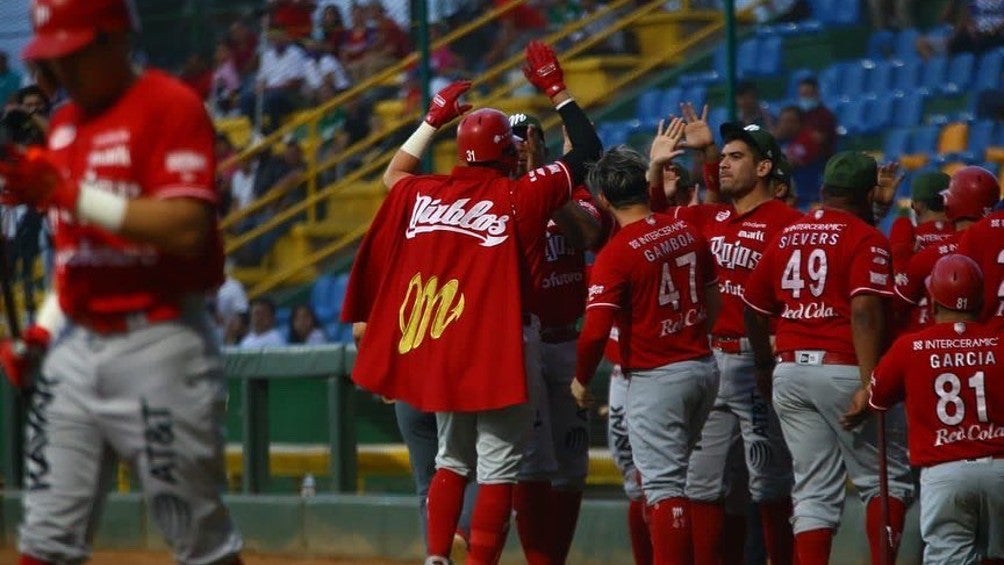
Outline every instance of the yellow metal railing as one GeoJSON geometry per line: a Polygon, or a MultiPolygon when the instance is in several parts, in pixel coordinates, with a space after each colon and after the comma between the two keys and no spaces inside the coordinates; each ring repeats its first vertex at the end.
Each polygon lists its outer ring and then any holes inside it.
{"type": "MultiPolygon", "coordinates": [[[[355,171],[344,179],[310,196],[273,218],[271,227],[262,226],[234,240],[227,250],[235,249],[275,226],[286,221],[327,197],[340,192],[342,188],[367,176],[376,174],[388,163],[393,154],[393,150],[387,152],[355,171]]],[[[635,81],[646,73],[705,41],[721,30],[724,25],[720,15],[692,12],[697,20],[706,19],[709,24],[688,35],[687,39],[666,49],[664,56],[655,60],[639,61],[638,67],[622,75],[611,84],[609,90],[613,92],[635,81]]],[[[249,294],[256,297],[280,285],[282,281],[298,272],[348,248],[365,233],[371,219],[367,219],[364,224],[337,240],[323,246],[296,263],[270,274],[251,288],[249,294]]],[[[657,0],[642,5],[602,31],[575,45],[563,54],[563,59],[579,54],[660,8],[662,2],[657,0]]],[[[506,65],[510,68],[522,62],[521,54],[508,59],[476,80],[475,84],[489,80],[505,71],[498,68],[506,65]]],[[[558,33],[551,34],[544,39],[552,43],[590,23],[595,19],[584,19],[558,33]]],[[[504,85],[494,90],[478,103],[487,103],[493,100],[499,100],[519,85],[504,85]]],[[[545,120],[545,127],[551,127],[559,121],[555,115],[545,120]]],[[[611,11],[627,4],[627,0],[621,0],[608,6],[611,11]]],[[[417,118],[416,114],[400,121],[409,125],[417,118]]],[[[610,11],[592,15],[597,18],[606,16],[610,11]]]]}

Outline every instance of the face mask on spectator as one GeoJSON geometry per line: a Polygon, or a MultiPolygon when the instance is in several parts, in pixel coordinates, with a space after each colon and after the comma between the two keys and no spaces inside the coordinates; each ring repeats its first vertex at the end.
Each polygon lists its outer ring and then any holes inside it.
{"type": "Polygon", "coordinates": [[[809,97],[800,97],[798,100],[798,105],[802,111],[808,112],[814,109],[819,105],[819,101],[817,99],[809,97]]]}

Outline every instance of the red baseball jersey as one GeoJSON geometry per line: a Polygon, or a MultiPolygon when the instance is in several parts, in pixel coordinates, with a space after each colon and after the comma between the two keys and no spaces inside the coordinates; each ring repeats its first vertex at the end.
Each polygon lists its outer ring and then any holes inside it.
{"type": "Polygon", "coordinates": [[[741,215],[731,208],[722,210],[718,207],[709,207],[715,212],[703,222],[703,235],[707,240],[714,257],[722,302],[721,311],[712,330],[714,336],[741,337],[746,335],[743,316],[744,306],[742,299],[748,277],[759,262],[768,245],[783,228],[802,217],[802,213],[775,199],[770,199],[741,215]]]}
{"type": "Polygon", "coordinates": [[[889,297],[893,294],[889,248],[887,240],[877,229],[847,211],[823,208],[808,213],[800,220],[783,229],[770,245],[747,281],[744,298],[747,305],[761,313],[778,317],[775,348],[778,353],[802,350],[821,350],[856,358],[851,335],[850,313],[852,297],[865,293],[889,297]]]}
{"type": "Polygon", "coordinates": [[[592,269],[586,309],[615,308],[621,362],[626,371],[656,368],[675,362],[698,358],[710,354],[706,324],[705,286],[717,283],[713,263],[706,241],[691,224],[662,214],[654,214],[644,219],[624,226],[601,250],[592,269]]]}
{"type": "MultiPolygon", "coordinates": [[[[582,314],[585,306],[587,281],[585,252],[570,245],[556,222],[548,219],[544,245],[544,254],[533,257],[541,261],[539,265],[531,266],[536,288],[533,311],[540,319],[542,328],[556,327],[574,324],[582,314]]],[[[599,223],[603,222],[601,213],[594,204],[591,194],[585,187],[580,186],[573,191],[572,199],[599,223]]]]}
{"type": "Polygon", "coordinates": [[[918,252],[911,258],[904,271],[895,273],[895,291],[897,296],[912,307],[909,322],[904,332],[908,333],[917,330],[932,323],[933,310],[928,300],[925,281],[932,271],[936,262],[943,256],[956,252],[958,248],[958,241],[961,236],[961,232],[953,232],[951,236],[941,243],[929,246],[918,252]]]}
{"type": "Polygon", "coordinates": [[[543,237],[548,218],[569,199],[572,186],[567,166],[559,161],[512,180],[492,168],[460,166],[449,175],[408,176],[397,183],[389,193],[360,248],[349,279],[342,315],[343,322],[368,322],[351,377],[361,387],[386,397],[403,400],[423,411],[477,411],[495,409],[527,401],[521,325],[532,290],[529,256],[543,253],[543,237]]]}
{"type": "MultiPolygon", "coordinates": [[[[218,199],[215,183],[214,129],[201,101],[186,85],[159,71],[144,71],[117,103],[97,116],[88,116],[72,101],[61,107],[53,118],[48,143],[52,160],[68,181],[101,189],[129,198],[192,198],[215,207],[218,199]]],[[[136,243],[98,227],[80,222],[67,213],[52,212],[56,253],[56,280],[61,306],[70,318],[117,316],[126,313],[175,306],[183,294],[215,290],[224,281],[222,247],[215,221],[210,229],[210,244],[196,257],[184,257],[163,252],[151,245],[136,243]]]]}
{"type": "Polygon", "coordinates": [[[982,319],[1004,334],[1004,211],[997,211],[966,230],[961,237],[958,251],[974,259],[981,267],[984,279],[984,291],[982,319]]]}
{"type": "Polygon", "coordinates": [[[914,254],[930,246],[939,244],[950,238],[955,231],[954,224],[946,220],[936,220],[924,222],[915,226],[909,217],[899,217],[894,222],[891,228],[889,237],[890,247],[893,256],[894,274],[904,271],[914,254]]]}
{"type": "Polygon", "coordinates": [[[939,323],[907,336],[900,337],[883,357],[873,373],[870,404],[874,409],[885,410],[905,399],[910,461],[915,466],[928,466],[946,462],[990,456],[1004,456],[1004,365],[1004,348],[999,331],[986,324],[968,323],[939,323]]]}

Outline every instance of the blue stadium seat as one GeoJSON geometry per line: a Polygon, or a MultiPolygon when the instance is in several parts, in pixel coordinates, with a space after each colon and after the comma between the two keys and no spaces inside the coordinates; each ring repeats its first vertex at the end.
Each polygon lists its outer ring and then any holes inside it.
{"type": "MultiPolygon", "coordinates": [[[[597,132],[605,148],[609,148],[626,143],[632,130],[632,120],[626,121],[609,121],[600,123],[597,132]]],[[[636,123],[640,126],[640,122],[634,121],[636,123]]]]}
{"type": "Polygon", "coordinates": [[[291,317],[291,308],[287,307],[276,308],[275,321],[276,327],[281,328],[287,328],[291,317]]]}
{"type": "Polygon", "coordinates": [[[877,61],[865,60],[869,62],[863,63],[866,70],[864,93],[878,96],[889,92],[892,86],[893,74],[893,66],[890,62],[884,61],[877,61]]]}
{"type": "Polygon", "coordinates": [[[827,0],[826,17],[823,19],[824,23],[843,25],[852,25],[858,23],[860,19],[860,2],[841,0],[827,0]]]}
{"type": "Polygon", "coordinates": [[[755,73],[757,66],[759,44],[756,38],[750,38],[740,44],[737,50],[736,61],[737,77],[745,77],[755,73]]]}
{"type": "Polygon", "coordinates": [[[636,118],[646,124],[649,120],[656,119],[657,121],[660,111],[660,106],[664,93],[662,90],[653,88],[645,91],[638,98],[636,105],[636,118]]]}
{"type": "Polygon", "coordinates": [[[984,53],[979,62],[975,78],[974,91],[978,92],[989,89],[1001,87],[1001,76],[1004,71],[1004,48],[999,48],[994,50],[984,53]]]}
{"type": "Polygon", "coordinates": [[[336,316],[340,315],[345,298],[348,283],[349,275],[348,273],[344,273],[336,277],[333,287],[332,301],[333,301],[336,316]]]}
{"type": "Polygon", "coordinates": [[[835,110],[839,126],[843,128],[844,132],[848,135],[855,135],[863,132],[865,125],[866,104],[868,100],[859,97],[848,100],[835,110]]]}
{"type": "Polygon", "coordinates": [[[923,66],[923,62],[918,59],[913,59],[904,61],[894,67],[893,74],[893,83],[892,88],[903,93],[909,93],[914,91],[920,83],[920,77],[923,66]]]}
{"type": "Polygon", "coordinates": [[[719,130],[721,125],[728,120],[728,109],[724,107],[712,107],[709,113],[708,123],[713,133],[717,145],[720,147],[722,142],[719,130]]]}
{"type": "Polygon", "coordinates": [[[924,106],[924,94],[915,90],[907,93],[902,98],[897,98],[893,105],[893,113],[891,125],[898,127],[910,127],[919,125],[922,119],[924,106]]]}
{"type": "MultiPolygon", "coordinates": [[[[707,88],[698,84],[697,86],[692,87],[683,92],[680,102],[691,102],[699,113],[707,99],[707,88]]],[[[672,112],[675,115],[680,115],[680,108],[678,103],[672,112]]]]}
{"type": "Polygon", "coordinates": [[[842,82],[840,90],[841,98],[849,100],[855,99],[860,97],[864,91],[866,70],[860,61],[852,61],[844,64],[842,82]]]}
{"type": "Polygon", "coordinates": [[[916,49],[916,42],[920,35],[918,29],[910,28],[898,32],[895,41],[895,53],[896,57],[904,61],[917,59],[918,55],[916,49]]]}
{"type": "Polygon", "coordinates": [[[973,53],[960,53],[952,58],[949,65],[945,82],[941,86],[940,91],[947,94],[953,94],[963,92],[968,89],[973,79],[973,73],[976,61],[973,53]]]}
{"type": "Polygon", "coordinates": [[[891,31],[885,30],[873,31],[869,38],[866,56],[870,58],[879,59],[886,59],[890,57],[895,53],[896,45],[896,35],[891,31]]]}
{"type": "Polygon", "coordinates": [[[885,160],[890,160],[897,159],[902,155],[908,153],[911,134],[910,128],[898,128],[887,131],[883,145],[883,151],[885,160]]]}
{"type": "Polygon", "coordinates": [[[920,86],[930,92],[937,92],[944,83],[948,69],[948,59],[944,56],[936,56],[925,62],[922,69],[920,86]]]}
{"type": "MultiPolygon", "coordinates": [[[[337,341],[343,343],[353,343],[352,330],[352,326],[349,324],[339,324],[339,331],[337,335],[337,341]]],[[[335,338],[331,337],[329,333],[329,339],[335,342],[335,338]]]]}
{"type": "Polygon", "coordinates": [[[680,103],[684,101],[684,89],[677,87],[668,89],[664,92],[659,104],[659,108],[658,119],[664,119],[671,115],[679,116],[681,114],[680,103]]]}
{"type": "Polygon", "coordinates": [[[323,325],[323,330],[329,341],[335,343],[339,342],[339,335],[343,324],[336,322],[332,322],[323,325]]]}
{"type": "Polygon", "coordinates": [[[877,97],[869,106],[866,113],[866,118],[865,131],[869,133],[873,133],[885,128],[891,123],[894,114],[893,109],[899,97],[886,92],[877,97]]]}
{"type": "Polygon", "coordinates": [[[935,154],[941,127],[930,125],[916,127],[912,133],[912,139],[910,153],[923,153],[931,155],[935,154]]]}
{"type": "Polygon", "coordinates": [[[681,75],[678,81],[679,86],[685,88],[696,85],[705,85],[715,83],[722,79],[722,77],[716,70],[711,70],[707,71],[697,71],[681,75]]]}
{"type": "Polygon", "coordinates": [[[753,74],[760,76],[771,76],[779,74],[782,68],[782,37],[776,36],[768,36],[759,38],[759,43],[753,69],[753,74]]]}
{"type": "MultiPolygon", "coordinates": [[[[336,284],[334,275],[330,274],[322,274],[315,281],[311,289],[311,293],[310,302],[320,322],[325,323],[332,320],[335,316],[336,310],[336,306],[334,298],[336,284]]],[[[340,311],[340,301],[337,306],[337,311],[340,311]]]]}
{"type": "Polygon", "coordinates": [[[970,124],[968,132],[968,141],[967,152],[973,160],[983,161],[986,153],[986,149],[992,145],[995,131],[996,123],[991,120],[983,120],[970,124]]]}

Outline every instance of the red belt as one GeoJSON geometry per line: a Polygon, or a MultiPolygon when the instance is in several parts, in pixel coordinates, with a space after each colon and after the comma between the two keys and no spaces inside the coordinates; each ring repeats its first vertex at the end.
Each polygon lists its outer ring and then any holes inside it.
{"type": "Polygon", "coordinates": [[[782,363],[813,364],[818,364],[812,360],[812,354],[821,354],[822,356],[818,363],[824,365],[858,365],[858,361],[854,355],[824,351],[820,352],[815,350],[808,350],[804,351],[791,351],[779,352],[776,357],[777,362],[782,363]]]}
{"type": "Polygon", "coordinates": [[[710,347],[718,350],[724,353],[736,355],[750,351],[748,339],[744,337],[726,336],[720,336],[712,335],[710,338],[710,347]]]}
{"type": "Polygon", "coordinates": [[[578,339],[579,332],[574,324],[569,325],[541,328],[540,333],[541,341],[550,344],[562,343],[578,339]]]}
{"type": "Polygon", "coordinates": [[[106,334],[123,333],[149,326],[153,324],[165,322],[180,318],[180,308],[175,305],[160,305],[144,311],[138,311],[108,314],[87,314],[72,316],[74,322],[97,333],[106,334]]]}

